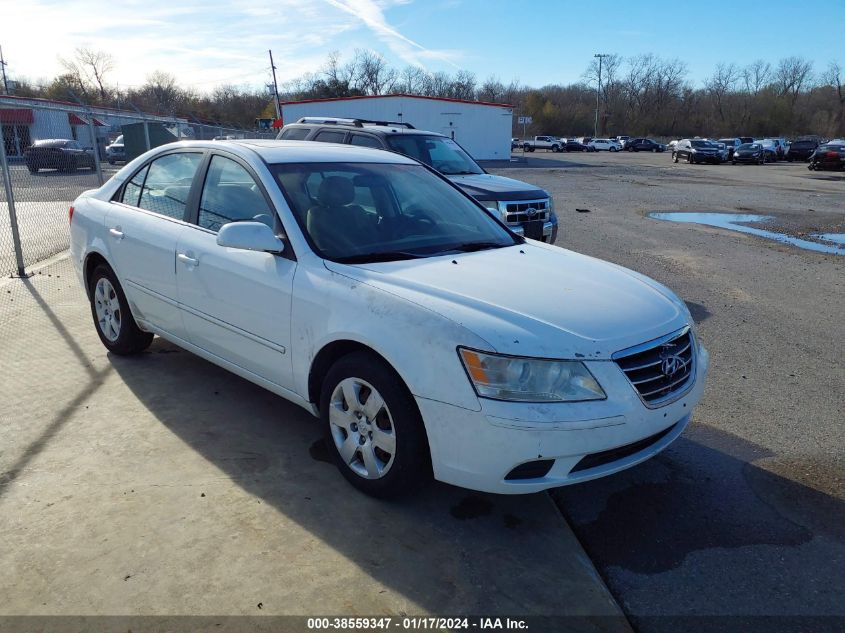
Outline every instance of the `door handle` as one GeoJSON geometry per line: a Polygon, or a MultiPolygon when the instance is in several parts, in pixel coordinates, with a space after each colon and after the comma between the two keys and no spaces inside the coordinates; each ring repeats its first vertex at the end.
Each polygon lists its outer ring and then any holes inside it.
{"type": "Polygon", "coordinates": [[[110,228],[109,233],[118,240],[122,240],[124,237],[124,233],[118,228],[120,227],[110,228]]]}
{"type": "Polygon", "coordinates": [[[187,265],[194,266],[198,266],[199,260],[195,258],[190,257],[183,253],[177,254],[177,259],[181,262],[187,265]]]}

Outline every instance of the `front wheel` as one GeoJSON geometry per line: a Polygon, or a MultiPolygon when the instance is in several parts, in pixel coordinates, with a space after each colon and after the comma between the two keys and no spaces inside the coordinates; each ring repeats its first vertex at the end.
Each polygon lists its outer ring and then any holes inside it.
{"type": "Polygon", "coordinates": [[[672,159],[674,163],[678,163],[679,161],[679,159],[676,153],[674,151],[672,154],[672,159]]]}
{"type": "Polygon", "coordinates": [[[153,340],[153,334],[144,332],[137,326],[124,293],[112,269],[106,265],[99,265],[93,272],[89,281],[91,310],[97,332],[104,346],[110,351],[119,355],[130,355],[139,353],[147,348],[153,340]]]}
{"type": "Polygon", "coordinates": [[[328,373],[321,389],[320,414],[324,427],[327,444],[337,466],[345,478],[354,486],[363,492],[374,497],[387,498],[408,494],[431,479],[430,453],[422,419],[412,395],[396,372],[379,357],[368,352],[357,352],[339,359],[328,373]]]}
{"type": "Polygon", "coordinates": [[[612,145],[609,149],[610,152],[616,152],[617,150],[617,148],[613,146],[612,145]]]}

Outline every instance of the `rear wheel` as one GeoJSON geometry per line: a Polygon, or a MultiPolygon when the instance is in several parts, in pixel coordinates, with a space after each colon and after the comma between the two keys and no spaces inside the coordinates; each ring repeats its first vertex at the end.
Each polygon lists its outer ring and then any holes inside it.
{"type": "Polygon", "coordinates": [[[119,355],[137,354],[147,348],[153,340],[153,334],[144,332],[137,326],[124,293],[112,269],[106,265],[101,264],[95,268],[89,281],[91,310],[97,332],[104,346],[110,351],[119,355]]]}
{"type": "Polygon", "coordinates": [[[423,423],[414,399],[396,372],[379,357],[368,352],[357,352],[339,359],[328,373],[321,388],[320,411],[329,450],[342,474],[351,484],[363,492],[372,496],[386,498],[407,494],[431,479],[429,449],[423,423]]]}

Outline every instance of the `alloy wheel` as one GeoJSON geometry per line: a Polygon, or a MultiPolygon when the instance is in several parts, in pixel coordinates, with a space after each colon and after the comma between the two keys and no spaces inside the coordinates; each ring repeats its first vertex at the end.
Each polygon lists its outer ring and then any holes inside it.
{"type": "Polygon", "coordinates": [[[122,311],[116,291],[110,281],[102,276],[97,282],[94,293],[94,304],[98,325],[103,335],[108,341],[115,342],[120,335],[122,320],[122,311]]]}
{"type": "Polygon", "coordinates": [[[379,479],[385,476],[393,465],[396,451],[396,432],[391,414],[383,398],[373,386],[360,378],[350,377],[339,382],[332,393],[329,408],[329,420],[331,435],[339,454],[345,465],[358,475],[366,479],[379,479]]]}

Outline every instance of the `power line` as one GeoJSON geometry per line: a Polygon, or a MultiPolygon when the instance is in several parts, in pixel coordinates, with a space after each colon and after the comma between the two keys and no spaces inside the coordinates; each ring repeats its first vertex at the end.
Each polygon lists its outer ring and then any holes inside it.
{"type": "Polygon", "coordinates": [[[6,74],[6,70],[7,62],[4,60],[2,52],[2,46],[0,46],[0,69],[2,69],[2,78],[3,82],[4,94],[8,95],[9,94],[7,78],[6,74]]]}

